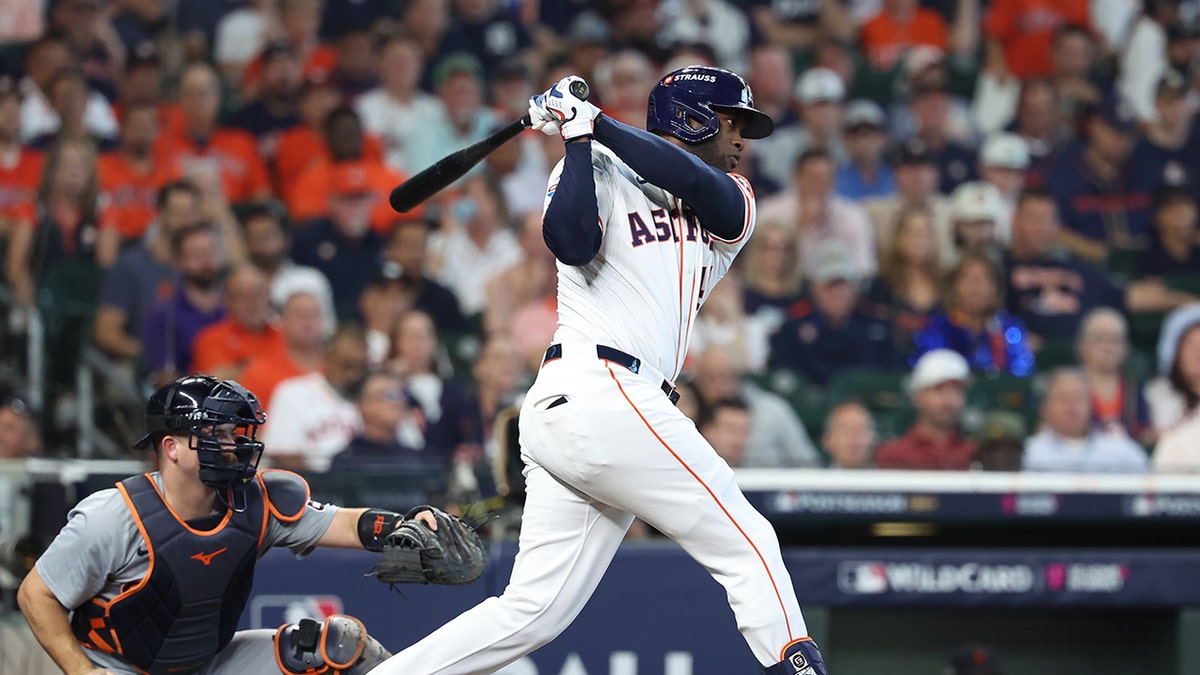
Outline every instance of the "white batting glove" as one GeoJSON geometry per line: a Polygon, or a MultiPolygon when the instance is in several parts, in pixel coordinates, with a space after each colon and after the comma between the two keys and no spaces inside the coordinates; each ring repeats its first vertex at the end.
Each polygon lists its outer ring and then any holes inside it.
{"type": "Polygon", "coordinates": [[[587,91],[586,82],[581,78],[572,75],[564,78],[549,89],[544,95],[544,103],[546,108],[558,117],[560,133],[565,142],[580,137],[593,135],[594,120],[601,112],[599,108],[572,93],[572,84],[577,82],[582,84],[585,92],[587,91]]]}
{"type": "Polygon", "coordinates": [[[546,94],[538,94],[530,98],[529,108],[528,112],[531,122],[531,128],[551,136],[559,134],[559,118],[546,107],[545,102],[546,94]]]}

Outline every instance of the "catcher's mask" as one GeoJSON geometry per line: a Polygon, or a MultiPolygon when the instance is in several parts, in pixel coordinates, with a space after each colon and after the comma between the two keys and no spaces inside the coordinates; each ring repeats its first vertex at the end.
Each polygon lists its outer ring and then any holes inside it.
{"type": "Polygon", "coordinates": [[[215,489],[219,498],[228,507],[240,512],[246,506],[240,491],[254,476],[263,451],[263,443],[256,440],[258,429],[267,419],[256,396],[238,383],[231,380],[222,381],[206,375],[181,377],[160,389],[148,400],[145,417],[147,433],[133,446],[139,449],[155,446],[166,435],[188,436],[188,447],[197,453],[200,467],[199,478],[201,482],[215,489]]]}

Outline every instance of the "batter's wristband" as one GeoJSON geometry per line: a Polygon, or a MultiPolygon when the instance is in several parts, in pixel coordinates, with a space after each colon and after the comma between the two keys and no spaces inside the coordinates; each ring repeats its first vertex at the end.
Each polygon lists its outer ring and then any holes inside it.
{"type": "Polygon", "coordinates": [[[365,549],[377,552],[382,550],[385,539],[403,519],[401,514],[380,509],[367,509],[359,518],[357,528],[359,538],[365,549]]]}

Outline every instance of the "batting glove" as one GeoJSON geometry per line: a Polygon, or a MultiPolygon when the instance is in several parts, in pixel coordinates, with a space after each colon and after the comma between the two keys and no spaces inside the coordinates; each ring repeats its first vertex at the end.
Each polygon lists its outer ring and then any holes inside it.
{"type": "Polygon", "coordinates": [[[551,87],[544,95],[545,107],[559,119],[559,129],[564,142],[580,137],[593,135],[594,120],[601,112],[599,108],[571,93],[572,83],[585,81],[576,76],[567,76],[551,87]]]}
{"type": "Polygon", "coordinates": [[[550,136],[557,135],[560,133],[559,126],[559,118],[547,108],[545,103],[546,95],[543,93],[530,97],[529,109],[528,112],[531,122],[531,128],[550,136]]]}

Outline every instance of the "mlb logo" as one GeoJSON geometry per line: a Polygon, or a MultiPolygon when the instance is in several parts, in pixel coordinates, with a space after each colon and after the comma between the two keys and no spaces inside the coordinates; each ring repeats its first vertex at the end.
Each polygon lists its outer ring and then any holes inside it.
{"type": "Polygon", "coordinates": [[[886,569],[882,563],[876,562],[847,562],[839,565],[838,584],[839,588],[843,593],[852,594],[876,594],[885,593],[888,589],[886,569]]]}

